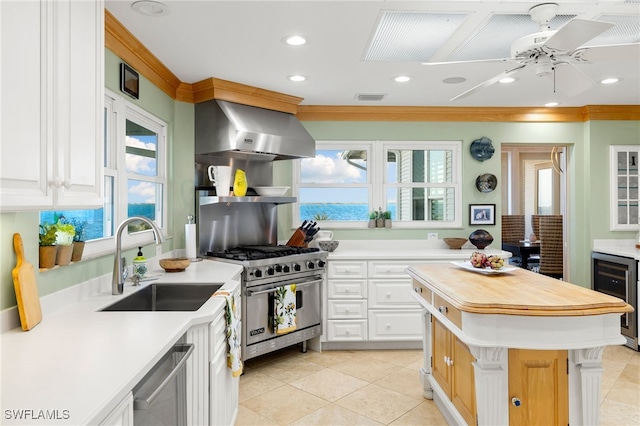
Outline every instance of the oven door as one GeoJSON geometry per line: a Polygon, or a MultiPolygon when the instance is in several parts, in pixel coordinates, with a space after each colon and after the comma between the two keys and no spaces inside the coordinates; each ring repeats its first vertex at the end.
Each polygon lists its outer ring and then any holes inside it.
{"type": "Polygon", "coordinates": [[[278,288],[285,285],[296,284],[296,331],[321,324],[321,290],[323,279],[317,275],[313,277],[282,281],[246,288],[245,295],[246,308],[243,312],[244,330],[244,340],[247,346],[274,338],[284,336],[275,334],[273,328],[274,304],[274,294],[278,288]]]}

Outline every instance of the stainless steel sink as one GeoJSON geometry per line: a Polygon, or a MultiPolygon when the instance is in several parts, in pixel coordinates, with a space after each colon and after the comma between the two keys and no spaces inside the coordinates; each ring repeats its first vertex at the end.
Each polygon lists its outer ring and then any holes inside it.
{"type": "Polygon", "coordinates": [[[223,285],[222,283],[208,284],[182,284],[158,283],[151,284],[107,307],[100,311],[197,311],[211,296],[211,295],[223,285]]]}

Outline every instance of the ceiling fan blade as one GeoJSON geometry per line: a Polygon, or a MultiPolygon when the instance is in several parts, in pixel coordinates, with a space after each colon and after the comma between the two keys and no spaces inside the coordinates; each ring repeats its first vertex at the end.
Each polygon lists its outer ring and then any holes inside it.
{"type": "Polygon", "coordinates": [[[496,83],[500,80],[512,74],[525,67],[527,64],[521,64],[516,67],[506,71],[489,79],[482,83],[473,87],[470,89],[456,96],[449,101],[452,101],[466,97],[478,90],[482,88],[487,87],[496,83]]]}
{"type": "Polygon", "coordinates": [[[579,61],[593,62],[606,61],[640,61],[640,43],[630,43],[628,44],[608,45],[587,47],[576,51],[572,53],[572,56],[579,61]]]}
{"type": "Polygon", "coordinates": [[[595,84],[592,79],[574,65],[566,63],[567,64],[562,64],[556,65],[554,70],[555,76],[551,73],[548,77],[552,79],[555,78],[555,87],[563,93],[571,97],[579,94],[589,89],[595,84]]]}
{"type": "Polygon", "coordinates": [[[544,45],[551,49],[562,51],[572,51],[610,28],[614,26],[614,24],[603,22],[578,19],[573,19],[558,29],[555,34],[548,39],[544,45]]]}

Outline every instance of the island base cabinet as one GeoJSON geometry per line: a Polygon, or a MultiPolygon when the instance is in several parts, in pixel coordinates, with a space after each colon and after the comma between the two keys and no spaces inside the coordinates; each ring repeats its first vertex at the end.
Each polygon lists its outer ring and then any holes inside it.
{"type": "Polygon", "coordinates": [[[510,349],[508,354],[509,372],[509,396],[511,400],[509,407],[509,425],[569,425],[568,400],[568,350],[536,350],[510,349]]]}
{"type": "Polygon", "coordinates": [[[133,394],[129,393],[111,412],[106,418],[99,423],[100,426],[133,426],[134,417],[133,404],[133,394]]]}

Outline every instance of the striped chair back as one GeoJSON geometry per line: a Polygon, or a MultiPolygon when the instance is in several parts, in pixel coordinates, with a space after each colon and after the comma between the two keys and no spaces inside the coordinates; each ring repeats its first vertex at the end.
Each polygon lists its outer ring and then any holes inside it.
{"type": "Polygon", "coordinates": [[[525,222],[524,215],[502,215],[502,242],[518,242],[524,239],[525,235],[525,222]]]}
{"type": "Polygon", "coordinates": [[[543,215],[532,215],[531,218],[532,231],[539,240],[540,238],[540,217],[543,215]]]}
{"type": "Polygon", "coordinates": [[[562,278],[563,272],[563,220],[562,215],[542,215],[540,218],[540,233],[539,237],[541,241],[540,252],[540,260],[539,273],[558,278],[562,278]]]}

